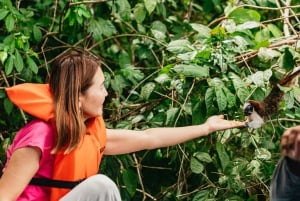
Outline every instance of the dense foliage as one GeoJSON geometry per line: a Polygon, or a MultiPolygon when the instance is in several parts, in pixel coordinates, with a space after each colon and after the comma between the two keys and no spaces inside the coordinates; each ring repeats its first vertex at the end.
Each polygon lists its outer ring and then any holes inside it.
{"type": "MultiPolygon", "coordinates": [[[[0,140],[1,144],[0,157],[0,164],[5,163],[5,151],[19,128],[32,118],[17,108],[7,99],[4,88],[25,82],[45,82],[53,59],[69,48],[84,49],[102,58],[102,65],[106,78],[106,84],[109,94],[106,100],[105,111],[105,120],[108,127],[115,128],[142,129],[161,126],[181,126],[203,123],[210,115],[224,113],[228,119],[244,120],[241,107],[247,98],[261,100],[284,74],[295,67],[299,58],[299,2],[295,0],[243,0],[239,1],[211,0],[133,0],[102,0],[82,1],[50,0],[22,1],[0,0],[0,140]]],[[[123,199],[128,201],[153,200],[219,201],[228,200],[268,200],[270,177],[279,158],[279,140],[284,129],[299,123],[299,100],[300,92],[298,87],[281,89],[286,92],[279,112],[268,120],[262,129],[236,129],[218,132],[206,137],[172,147],[120,156],[105,157],[100,170],[116,181],[121,190],[123,199]]]]}

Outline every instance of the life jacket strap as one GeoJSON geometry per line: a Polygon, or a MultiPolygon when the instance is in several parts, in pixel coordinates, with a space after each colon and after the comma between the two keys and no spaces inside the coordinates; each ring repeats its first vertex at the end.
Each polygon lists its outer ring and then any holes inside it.
{"type": "Polygon", "coordinates": [[[32,178],[29,184],[30,185],[34,185],[47,187],[62,188],[71,189],[75,187],[77,185],[83,181],[85,180],[83,179],[76,181],[71,181],[57,180],[46,178],[32,178]]]}

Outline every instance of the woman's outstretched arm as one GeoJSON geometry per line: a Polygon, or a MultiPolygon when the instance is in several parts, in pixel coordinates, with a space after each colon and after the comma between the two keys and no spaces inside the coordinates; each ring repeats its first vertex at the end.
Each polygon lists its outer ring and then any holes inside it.
{"type": "Polygon", "coordinates": [[[244,122],[229,120],[225,120],[223,115],[211,116],[213,117],[208,118],[206,122],[200,125],[187,126],[183,127],[172,127],[152,128],[140,131],[133,130],[111,129],[107,129],[107,143],[105,151],[105,154],[110,155],[130,153],[133,152],[146,149],[152,149],[170,146],[178,144],[200,137],[205,136],[215,131],[228,129],[240,127],[246,127],[244,122]]]}

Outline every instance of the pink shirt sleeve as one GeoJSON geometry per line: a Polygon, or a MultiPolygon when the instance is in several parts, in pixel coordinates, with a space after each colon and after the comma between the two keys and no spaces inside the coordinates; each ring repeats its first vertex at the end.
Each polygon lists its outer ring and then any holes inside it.
{"type": "Polygon", "coordinates": [[[53,142],[54,134],[53,129],[51,123],[38,120],[33,120],[22,128],[16,135],[11,145],[8,150],[7,155],[7,160],[8,162],[13,152],[17,149],[30,146],[39,148],[41,151],[40,169],[39,169],[35,177],[51,177],[52,173],[52,167],[54,158],[52,154],[51,155],[51,150],[53,146],[53,142]]]}
{"type": "MultiPolygon", "coordinates": [[[[40,161],[39,168],[34,177],[39,177],[52,178],[52,174],[54,161],[54,155],[50,153],[53,146],[54,138],[54,131],[51,125],[51,123],[36,119],[32,121],[23,127],[16,135],[13,141],[7,152],[7,164],[8,164],[12,154],[17,149],[25,147],[38,147],[41,151],[41,157],[40,161]]],[[[18,197],[17,201],[25,201],[29,200],[34,201],[48,201],[50,194],[49,188],[38,186],[32,185],[28,185],[24,190],[22,194],[18,197]]]]}

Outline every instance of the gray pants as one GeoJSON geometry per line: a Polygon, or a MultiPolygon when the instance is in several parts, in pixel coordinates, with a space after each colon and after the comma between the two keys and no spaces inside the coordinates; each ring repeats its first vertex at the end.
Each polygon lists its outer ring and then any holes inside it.
{"type": "Polygon", "coordinates": [[[121,199],[119,191],[116,185],[111,179],[104,175],[100,174],[98,174],[90,177],[78,185],[62,198],[60,201],[121,201],[121,199]]]}
{"type": "Polygon", "coordinates": [[[287,165],[287,163],[286,158],[282,158],[284,159],[281,159],[275,171],[271,182],[271,186],[270,193],[271,201],[300,201],[300,177],[297,176],[292,173],[287,165]]]}

